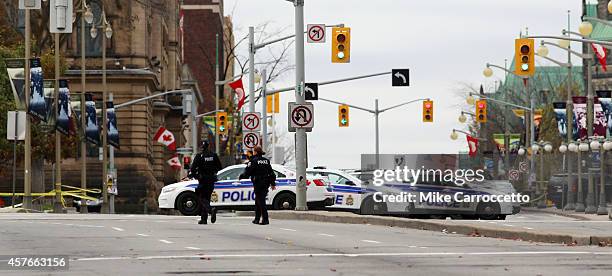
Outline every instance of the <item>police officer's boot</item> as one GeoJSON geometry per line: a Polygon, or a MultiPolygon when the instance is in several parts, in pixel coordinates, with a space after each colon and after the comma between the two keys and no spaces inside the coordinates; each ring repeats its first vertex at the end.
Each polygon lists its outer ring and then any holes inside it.
{"type": "Polygon", "coordinates": [[[213,223],[213,225],[216,221],[217,215],[217,209],[213,207],[212,209],[211,207],[211,223],[213,223]]]}

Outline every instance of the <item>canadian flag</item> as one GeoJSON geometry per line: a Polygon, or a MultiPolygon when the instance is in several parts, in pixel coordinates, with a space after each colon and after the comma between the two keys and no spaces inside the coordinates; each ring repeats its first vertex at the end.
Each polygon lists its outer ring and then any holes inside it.
{"type": "Polygon", "coordinates": [[[467,135],[466,136],[469,149],[469,156],[475,156],[477,153],[479,140],[471,136],[467,135]]]}
{"type": "Polygon", "coordinates": [[[166,146],[171,150],[175,151],[176,149],[176,144],[174,136],[170,131],[161,126],[160,126],[157,131],[157,132],[154,137],[154,140],[166,146]]]}
{"type": "Polygon", "coordinates": [[[167,161],[167,162],[172,168],[176,170],[180,170],[181,168],[181,163],[180,163],[178,155],[174,155],[172,158],[167,161]]]}
{"type": "Polygon", "coordinates": [[[245,94],[242,79],[238,79],[240,80],[237,80],[228,84],[230,87],[236,91],[236,95],[239,99],[237,109],[239,111],[244,104],[246,95],[245,94]]]}
{"type": "Polygon", "coordinates": [[[607,52],[605,48],[602,45],[593,43],[591,45],[593,50],[595,53],[604,71],[607,71],[607,66],[606,62],[607,56],[607,52]]]}

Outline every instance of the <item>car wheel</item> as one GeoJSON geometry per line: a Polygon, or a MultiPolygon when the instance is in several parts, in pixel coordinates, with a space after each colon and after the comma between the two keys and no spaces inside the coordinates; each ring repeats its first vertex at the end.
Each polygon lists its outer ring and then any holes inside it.
{"type": "Polygon", "coordinates": [[[365,215],[374,215],[387,214],[387,207],[385,203],[380,202],[376,202],[371,198],[373,197],[369,197],[364,200],[361,205],[360,210],[360,214],[365,215]]]}
{"type": "Polygon", "coordinates": [[[175,205],[178,210],[182,215],[187,216],[194,216],[200,214],[200,204],[196,194],[193,192],[183,192],[177,197],[175,205]]]}
{"type": "Polygon", "coordinates": [[[500,208],[499,204],[495,203],[480,203],[476,209],[476,213],[480,219],[485,220],[493,220],[497,219],[501,216],[500,213],[500,208]]]}
{"type": "Polygon", "coordinates": [[[294,194],[292,193],[283,193],[276,196],[273,202],[273,208],[276,210],[295,210],[296,202],[296,198],[294,194]]]}

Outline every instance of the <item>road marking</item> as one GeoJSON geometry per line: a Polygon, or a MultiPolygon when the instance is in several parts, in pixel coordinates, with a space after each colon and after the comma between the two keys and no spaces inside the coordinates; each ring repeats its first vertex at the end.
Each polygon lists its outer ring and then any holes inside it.
{"type": "Polygon", "coordinates": [[[151,235],[139,233],[136,235],[144,237],[148,237],[151,235]]]}
{"type": "Polygon", "coordinates": [[[185,247],[186,249],[195,250],[202,250],[200,248],[194,247],[185,247]]]}
{"type": "Polygon", "coordinates": [[[361,240],[361,241],[369,243],[377,243],[377,244],[381,242],[377,241],[371,240],[361,240]]]}
{"type": "Polygon", "coordinates": [[[295,232],[298,230],[286,228],[279,228],[280,230],[289,231],[295,232]]]}
{"type": "Polygon", "coordinates": [[[407,246],[410,248],[417,248],[417,246],[411,245],[412,246],[407,246]]]}
{"type": "Polygon", "coordinates": [[[514,225],[508,224],[503,224],[504,226],[513,227],[514,227],[514,225]]]}
{"type": "Polygon", "coordinates": [[[121,231],[119,232],[126,231],[124,229],[116,227],[113,227],[111,228],[117,231],[121,231]]]}
{"type": "Polygon", "coordinates": [[[161,239],[158,241],[168,244],[172,244],[173,242],[166,240],[161,239]]]}
{"type": "Polygon", "coordinates": [[[529,230],[533,230],[533,228],[527,227],[522,227],[525,229],[529,230]]]}
{"type": "Polygon", "coordinates": [[[598,251],[511,251],[503,252],[405,252],[371,253],[306,253],[284,254],[229,254],[207,255],[178,255],[128,257],[124,256],[118,257],[107,257],[77,258],[73,261],[85,261],[140,260],[165,259],[190,259],[213,258],[272,258],[270,257],[283,258],[322,257],[358,257],[389,256],[409,257],[418,256],[429,256],[438,258],[443,257],[450,257],[455,258],[459,255],[470,256],[514,256],[529,255],[533,256],[538,255],[586,255],[595,256],[600,255],[611,256],[612,252],[608,251],[604,252],[598,251]]]}
{"type": "Polygon", "coordinates": [[[160,223],[165,223],[169,221],[158,220],[154,221],[160,223]]]}
{"type": "Polygon", "coordinates": [[[335,237],[335,235],[328,234],[324,233],[319,233],[318,235],[329,237],[335,237]]]}
{"type": "Polygon", "coordinates": [[[418,247],[421,249],[427,249],[429,247],[418,247]]]}
{"type": "Polygon", "coordinates": [[[497,222],[489,221],[491,222],[487,222],[491,224],[496,224],[497,222]]]}

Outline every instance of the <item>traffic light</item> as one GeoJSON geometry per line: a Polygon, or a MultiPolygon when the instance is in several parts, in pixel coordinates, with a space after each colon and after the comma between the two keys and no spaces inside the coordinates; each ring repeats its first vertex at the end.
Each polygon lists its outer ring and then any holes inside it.
{"type": "Polygon", "coordinates": [[[227,125],[227,112],[217,112],[216,115],[216,121],[217,133],[226,135],[228,134],[227,125]]]}
{"type": "Polygon", "coordinates": [[[429,100],[425,100],[424,102],[423,100],[423,122],[433,122],[433,101],[429,100]]]}
{"type": "Polygon", "coordinates": [[[332,30],[332,63],[350,63],[350,28],[346,27],[333,27],[332,30]]]}
{"type": "Polygon", "coordinates": [[[476,107],[476,113],[475,111],[476,117],[476,121],[480,123],[486,123],[487,121],[487,105],[486,100],[478,100],[475,105],[476,107]]]}
{"type": "Polygon", "coordinates": [[[515,40],[515,73],[520,76],[533,76],[535,72],[534,57],[534,39],[520,38],[515,40]]]}
{"type": "Polygon", "coordinates": [[[348,127],[349,125],[349,106],[345,105],[340,105],[338,109],[338,119],[339,127],[348,127]]]}

